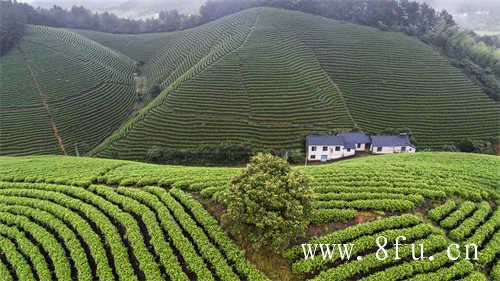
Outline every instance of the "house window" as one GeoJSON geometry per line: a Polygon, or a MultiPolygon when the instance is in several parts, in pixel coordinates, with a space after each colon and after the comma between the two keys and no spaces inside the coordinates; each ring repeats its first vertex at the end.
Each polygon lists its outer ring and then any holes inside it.
{"type": "Polygon", "coordinates": [[[382,147],[377,147],[377,152],[381,152],[382,151],[382,147]]]}
{"type": "Polygon", "coordinates": [[[347,152],[350,152],[352,150],[349,148],[348,147],[347,152]]]}
{"type": "Polygon", "coordinates": [[[402,148],[401,146],[401,151],[404,152],[406,152],[406,148],[404,145],[402,148]]]}
{"type": "Polygon", "coordinates": [[[311,155],[310,158],[312,159],[316,159],[316,155],[311,155]]]}
{"type": "Polygon", "coordinates": [[[341,147],[340,146],[336,146],[335,149],[335,151],[340,151],[341,149],[341,147]]]}
{"type": "Polygon", "coordinates": [[[361,149],[361,144],[359,142],[357,145],[358,150],[360,147],[361,149]]]}
{"type": "Polygon", "coordinates": [[[327,146],[323,146],[323,151],[328,151],[328,147],[327,146]]]}
{"type": "Polygon", "coordinates": [[[317,147],[316,146],[312,146],[311,149],[311,151],[316,151],[317,147]]]}

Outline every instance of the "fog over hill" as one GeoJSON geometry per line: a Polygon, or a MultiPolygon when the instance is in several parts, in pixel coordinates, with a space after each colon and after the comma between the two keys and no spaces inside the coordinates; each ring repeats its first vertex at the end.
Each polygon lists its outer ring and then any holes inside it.
{"type": "Polygon", "coordinates": [[[452,14],[457,22],[463,27],[477,31],[488,32],[496,32],[500,33],[500,1],[496,0],[481,0],[477,1],[463,0],[423,0],[420,2],[425,2],[437,9],[445,9],[452,14]]]}
{"type": "Polygon", "coordinates": [[[136,18],[142,18],[156,16],[159,11],[166,10],[171,10],[176,9],[180,12],[186,14],[194,14],[198,13],[199,8],[206,0],[109,0],[104,2],[96,0],[23,0],[19,2],[25,2],[37,7],[49,8],[55,5],[65,8],[70,8],[74,5],[80,5],[92,10],[102,12],[111,12],[121,17],[136,18]]]}
{"type": "MultiPolygon", "coordinates": [[[[47,8],[57,5],[67,9],[74,5],[82,5],[87,8],[95,11],[104,12],[111,12],[121,17],[134,18],[139,18],[156,17],[158,13],[163,10],[171,10],[175,9],[184,14],[197,14],[200,6],[207,0],[111,0],[104,2],[96,0],[21,0],[21,2],[26,2],[36,6],[47,8]]],[[[477,1],[463,0],[420,0],[420,2],[424,2],[437,9],[445,9],[454,15],[457,22],[463,27],[477,31],[500,33],[500,1],[496,0],[481,0],[477,1]]]]}

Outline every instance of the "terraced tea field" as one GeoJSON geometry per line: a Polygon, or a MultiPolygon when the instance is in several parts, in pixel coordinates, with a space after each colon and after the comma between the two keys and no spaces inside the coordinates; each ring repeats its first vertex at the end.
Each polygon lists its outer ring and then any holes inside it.
{"type": "MultiPolygon", "coordinates": [[[[283,280],[272,272],[262,273],[247,260],[249,254],[242,251],[196,198],[212,196],[215,203],[229,178],[237,174],[240,168],[218,168],[163,166],[123,161],[59,156],[0,157],[0,248],[5,254],[0,254],[0,271],[5,280],[266,280],[283,280]]],[[[358,158],[324,166],[296,167],[313,176],[315,189],[319,194],[313,224],[328,223],[311,227],[318,230],[306,239],[311,243],[353,243],[357,246],[352,254],[362,259],[340,260],[304,259],[301,245],[292,245],[283,255],[295,280],[498,280],[500,267],[498,239],[500,218],[497,204],[500,197],[499,158],[494,156],[453,153],[418,153],[413,155],[393,155],[358,158]],[[382,235],[387,238],[389,249],[397,236],[405,235],[409,242],[424,243],[426,256],[433,255],[433,259],[413,261],[409,245],[402,245],[399,251],[400,260],[394,260],[395,251],[390,249],[386,260],[377,260],[375,239],[382,235]],[[449,260],[446,254],[447,246],[453,242],[461,244],[474,243],[478,245],[479,260],[449,260]],[[329,229],[330,222],[338,226],[329,229]]]]}
{"type": "MultiPolygon", "coordinates": [[[[248,142],[267,147],[292,148],[301,147],[304,135],[359,127],[367,131],[378,131],[388,128],[409,127],[420,146],[437,148],[468,137],[487,139],[498,135],[499,107],[475,85],[437,53],[425,44],[402,34],[386,32],[302,13],[265,8],[244,11],[194,29],[169,34],[137,35],[138,42],[150,40],[157,52],[151,56],[151,50],[146,48],[147,57],[144,74],[149,84],[160,83],[164,90],[161,94],[123,127],[93,151],[94,155],[127,159],[143,159],[147,150],[154,146],[185,149],[205,144],[234,143],[248,142]],[[155,47],[164,40],[168,42],[163,49],[155,47]]],[[[85,32],[93,39],[138,57],[139,45],[132,44],[132,36],[119,36],[85,32]]]]}
{"type": "Polygon", "coordinates": [[[301,148],[305,135],[358,128],[375,132],[388,128],[410,127],[420,147],[439,148],[465,138],[490,139],[499,135],[499,106],[445,59],[424,43],[400,33],[388,32],[302,13],[268,8],[257,8],[243,11],[192,29],[177,32],[134,35],[119,35],[80,30],[72,30],[30,26],[19,47],[0,59],[1,74],[0,107],[0,155],[53,154],[76,154],[92,150],[92,155],[133,160],[143,160],[147,151],[154,146],[180,150],[223,143],[248,143],[271,148],[301,148]],[[140,72],[141,98],[135,95],[134,71],[140,72]],[[148,92],[159,84],[163,90],[157,97],[148,92]],[[134,107],[141,110],[133,115],[134,107]]]}
{"type": "Polygon", "coordinates": [[[133,81],[134,61],[86,38],[65,30],[38,26],[29,26],[21,43],[7,55],[1,58],[0,93],[0,155],[51,154],[75,154],[77,146],[82,154],[101,142],[127,119],[131,113],[135,97],[133,81]]]}

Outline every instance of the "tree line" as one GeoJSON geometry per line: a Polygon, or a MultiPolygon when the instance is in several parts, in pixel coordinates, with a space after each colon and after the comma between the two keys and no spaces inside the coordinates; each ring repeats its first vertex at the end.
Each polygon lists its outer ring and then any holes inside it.
{"type": "Polygon", "coordinates": [[[2,18],[1,23],[2,54],[22,36],[23,29],[21,27],[24,23],[57,27],[78,28],[115,33],[128,33],[169,32],[191,28],[248,8],[266,6],[300,11],[339,20],[375,27],[384,30],[402,32],[416,37],[440,51],[455,66],[459,68],[474,81],[495,101],[500,101],[500,55],[498,38],[477,36],[474,32],[464,30],[459,27],[447,11],[437,11],[426,4],[405,0],[244,0],[210,0],[201,6],[198,15],[183,15],[174,10],[161,11],[158,17],[144,20],[122,19],[111,13],[95,13],[83,7],[75,6],[68,10],[55,6],[50,9],[34,8],[30,5],[9,0],[2,2],[2,18]]]}
{"type": "Polygon", "coordinates": [[[0,56],[2,56],[8,52],[23,36],[27,19],[23,11],[20,6],[10,1],[0,1],[0,56]]]}

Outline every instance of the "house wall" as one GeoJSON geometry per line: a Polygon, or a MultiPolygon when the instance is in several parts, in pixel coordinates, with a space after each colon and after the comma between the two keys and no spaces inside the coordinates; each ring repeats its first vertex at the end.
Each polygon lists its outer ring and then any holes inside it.
{"type": "Polygon", "coordinates": [[[406,151],[404,152],[401,151],[402,146],[397,146],[399,147],[394,147],[394,152],[397,153],[414,153],[416,152],[415,148],[414,148],[410,146],[406,146],[406,151]]]}
{"type": "Polygon", "coordinates": [[[374,154],[382,154],[401,153],[415,153],[415,148],[408,146],[406,148],[406,152],[402,152],[401,149],[402,148],[401,146],[389,147],[382,147],[382,151],[377,151],[377,148],[379,147],[374,146],[371,148],[371,152],[374,154]]]}
{"type": "Polygon", "coordinates": [[[357,145],[359,144],[357,144],[355,145],[356,149],[354,150],[359,151],[366,151],[367,149],[367,144],[363,143],[362,144],[361,142],[360,147],[359,149],[357,145]]]}
{"type": "Polygon", "coordinates": [[[378,147],[376,146],[372,146],[371,151],[374,154],[389,154],[394,153],[394,147],[382,147],[382,151],[377,151],[378,147]]]}
{"type": "Polygon", "coordinates": [[[354,156],[356,152],[356,149],[350,149],[350,150],[349,152],[346,148],[342,151],[344,152],[344,157],[354,156]]]}
{"type": "MultiPolygon", "coordinates": [[[[316,151],[313,151],[312,148],[314,146],[309,146],[308,149],[308,160],[311,161],[321,161],[321,156],[323,155],[327,155],[327,161],[330,160],[338,159],[344,157],[344,153],[345,151],[344,146],[338,145],[340,147],[340,151],[335,151],[335,146],[327,146],[327,151],[323,151],[323,146],[315,146],[317,147],[316,151]],[[315,159],[314,159],[310,156],[315,155],[315,159]]],[[[354,153],[354,150],[351,150],[352,153],[354,153]]]]}

